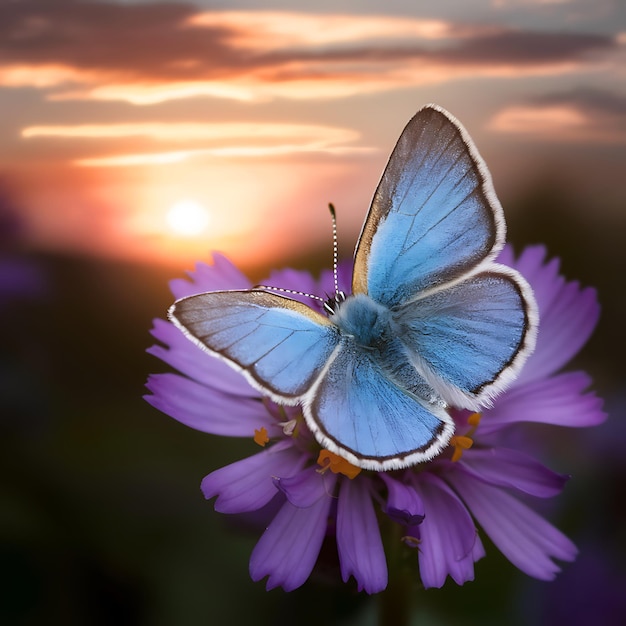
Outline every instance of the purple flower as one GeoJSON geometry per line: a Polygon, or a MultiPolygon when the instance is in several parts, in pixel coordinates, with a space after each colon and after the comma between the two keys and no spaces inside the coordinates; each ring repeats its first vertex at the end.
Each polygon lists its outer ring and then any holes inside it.
{"type": "MultiPolygon", "coordinates": [[[[588,340],[600,314],[595,291],[562,278],[557,260],[546,261],[543,247],[528,247],[517,260],[507,247],[498,260],[520,271],[534,289],[541,317],[537,347],[516,380],[483,415],[452,409],[457,431],[447,448],[434,460],[406,469],[384,473],[359,470],[341,458],[321,449],[307,428],[298,407],[282,407],[259,395],[238,372],[200,350],[170,323],[156,319],[152,334],[161,343],[148,350],[180,372],[152,375],[147,382],[149,403],[186,425],[208,433],[252,438],[264,448],[254,455],[212,472],[201,482],[205,498],[215,498],[215,510],[224,513],[251,513],[276,502],[278,509],[254,549],[250,561],[250,574],[255,581],[267,577],[267,588],[295,589],[306,581],[316,563],[324,539],[335,537],[342,580],[354,577],[358,588],[371,594],[384,590],[387,584],[387,566],[380,527],[394,527],[402,549],[414,552],[424,587],[441,587],[449,575],[459,585],[474,578],[474,563],[485,555],[477,525],[515,566],[535,578],[550,580],[560,571],[556,561],[572,561],[577,554],[573,543],[527,504],[528,496],[547,499],[560,493],[568,477],[553,472],[522,450],[512,446],[521,424],[533,422],[576,427],[595,425],[605,420],[601,400],[588,390],[590,379],[584,372],[559,372],[588,340]]],[[[251,282],[222,256],[214,255],[213,265],[198,264],[187,280],[174,280],[170,286],[176,298],[206,291],[251,288],[251,282]]],[[[265,284],[316,294],[334,292],[332,272],[325,272],[317,282],[306,272],[287,270],[273,273],[265,284]]],[[[351,276],[350,267],[340,266],[339,277],[351,276]]],[[[320,303],[302,299],[312,307],[320,303]]]]}
{"type": "Polygon", "coordinates": [[[45,284],[43,275],[39,267],[27,260],[18,256],[8,256],[0,257],[0,314],[12,302],[19,299],[35,299],[41,297],[45,292],[45,284]]]}

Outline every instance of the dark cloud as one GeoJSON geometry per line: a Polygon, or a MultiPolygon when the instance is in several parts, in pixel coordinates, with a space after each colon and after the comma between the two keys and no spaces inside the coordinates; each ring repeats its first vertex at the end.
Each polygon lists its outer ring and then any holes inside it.
{"type": "Polygon", "coordinates": [[[577,90],[556,94],[548,94],[535,98],[531,103],[537,105],[568,105],[573,106],[592,117],[597,116],[622,118],[626,120],[626,96],[621,94],[604,90],[590,89],[577,89],[577,90]]]}
{"type": "Polygon", "coordinates": [[[183,28],[184,21],[198,12],[195,6],[175,3],[159,3],[140,5],[122,5],[105,2],[86,2],[75,0],[25,0],[18,2],[4,2],[0,7],[0,58],[5,63],[51,64],[58,63],[82,69],[109,71],[134,76],[177,77],[192,72],[190,68],[195,60],[205,67],[215,66],[216,57],[223,63],[234,56],[225,54],[226,47],[222,40],[222,33],[209,29],[195,29],[183,28]]]}
{"type": "Polygon", "coordinates": [[[607,51],[616,46],[612,37],[592,34],[552,33],[477,28],[473,35],[466,33],[463,37],[439,42],[438,46],[407,45],[407,40],[367,47],[361,42],[349,46],[300,49],[282,49],[270,52],[235,46],[226,27],[188,27],[185,22],[200,11],[195,5],[163,2],[137,5],[98,1],[60,0],[25,0],[14,2],[0,0],[0,58],[4,64],[60,64],[83,70],[103,72],[117,80],[174,80],[178,81],[226,78],[257,70],[267,71],[266,79],[278,81],[306,76],[324,78],[344,72],[346,66],[351,65],[353,75],[368,71],[368,63],[382,63],[395,60],[414,61],[447,66],[532,66],[577,60],[594,51],[607,51]]]}
{"type": "Polygon", "coordinates": [[[567,33],[533,32],[510,30],[505,30],[501,32],[462,41],[454,48],[436,53],[440,59],[458,63],[499,65],[503,64],[530,65],[578,60],[591,52],[613,49],[616,45],[612,37],[604,35],[567,33]]]}

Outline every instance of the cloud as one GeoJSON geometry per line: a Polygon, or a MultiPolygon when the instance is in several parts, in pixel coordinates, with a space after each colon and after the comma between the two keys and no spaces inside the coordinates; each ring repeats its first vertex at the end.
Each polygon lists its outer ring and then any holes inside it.
{"type": "Polygon", "coordinates": [[[576,2],[576,0],[492,0],[492,5],[496,8],[500,8],[514,6],[529,6],[537,5],[542,6],[567,5],[576,2]]]}
{"type": "Polygon", "coordinates": [[[227,122],[211,123],[175,123],[157,122],[155,123],[130,123],[34,126],[24,128],[21,132],[22,137],[108,138],[131,137],[147,137],[153,139],[169,141],[195,141],[237,139],[256,139],[260,138],[271,139],[289,138],[328,143],[332,142],[337,143],[357,140],[359,135],[356,131],[320,125],[277,123],[232,123],[227,122]]]}
{"type": "Polygon", "coordinates": [[[20,134],[24,139],[90,140],[89,145],[93,152],[93,141],[109,141],[132,139],[135,151],[139,140],[159,143],[159,149],[147,152],[131,153],[117,151],[103,156],[76,158],[73,163],[85,167],[110,167],[156,165],[177,163],[200,156],[235,157],[262,157],[304,153],[321,153],[339,155],[369,153],[375,149],[365,146],[349,146],[361,136],[354,130],[329,126],[262,122],[256,123],[225,123],[135,123],[31,126],[23,129],[20,134]],[[172,144],[179,147],[171,149],[172,144]]]}
{"type": "Polygon", "coordinates": [[[367,42],[373,47],[389,45],[389,42],[403,40],[408,41],[419,39],[432,41],[475,36],[481,33],[490,33],[499,28],[489,25],[459,25],[440,19],[427,19],[399,16],[310,13],[279,11],[211,11],[198,13],[187,20],[187,25],[226,31],[226,37],[230,45],[247,48],[256,52],[284,48],[306,48],[367,42]]]}
{"type": "Polygon", "coordinates": [[[609,144],[626,143],[626,97],[605,91],[589,90],[578,90],[569,93],[548,95],[523,104],[506,107],[495,115],[489,123],[489,129],[496,132],[516,134],[522,137],[566,142],[595,142],[609,144]]]}
{"type": "Polygon", "coordinates": [[[30,86],[45,90],[49,99],[119,100],[142,106],[196,95],[247,101],[277,99],[336,98],[473,77],[508,77],[555,74],[593,67],[621,45],[609,35],[517,30],[491,24],[460,25],[449,21],[378,15],[353,15],[258,11],[200,11],[191,5],[174,3],[122,4],[99,1],[58,0],[55,4],[42,0],[25,0],[13,3],[0,24],[0,87],[30,86]]]}

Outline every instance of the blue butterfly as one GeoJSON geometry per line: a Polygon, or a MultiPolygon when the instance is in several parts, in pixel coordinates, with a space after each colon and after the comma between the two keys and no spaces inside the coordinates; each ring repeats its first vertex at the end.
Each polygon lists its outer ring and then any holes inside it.
{"type": "Polygon", "coordinates": [[[169,317],[195,344],[240,370],[254,386],[280,404],[301,404],[305,421],[320,445],[363,468],[380,471],[398,469],[431,459],[446,447],[455,429],[448,406],[480,411],[514,378],[534,347],[538,321],[536,302],[529,286],[516,271],[493,262],[505,241],[505,221],[487,169],[467,132],[451,114],[436,105],[425,106],[411,119],[401,135],[376,190],[355,251],[351,296],[335,295],[328,317],[297,301],[263,289],[211,292],[180,299],[170,308],[169,317]]]}

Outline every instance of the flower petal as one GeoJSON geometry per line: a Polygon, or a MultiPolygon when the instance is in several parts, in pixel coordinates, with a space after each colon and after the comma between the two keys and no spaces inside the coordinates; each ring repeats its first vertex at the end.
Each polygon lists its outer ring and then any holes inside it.
{"type": "MultiPolygon", "coordinates": [[[[272,271],[269,277],[261,282],[263,285],[272,286],[281,289],[285,289],[300,293],[286,293],[285,295],[290,298],[311,306],[318,301],[301,294],[311,294],[320,297],[323,295],[317,282],[310,273],[305,271],[288,268],[272,271]]],[[[315,308],[320,311],[320,306],[315,308]]]]}
{"type": "Polygon", "coordinates": [[[291,504],[300,508],[306,508],[311,506],[318,500],[325,495],[332,495],[332,490],[329,490],[330,484],[326,479],[326,475],[322,475],[316,471],[314,467],[309,467],[296,474],[288,477],[282,477],[280,473],[275,473],[273,480],[275,487],[282,492],[283,492],[291,504]]]}
{"type": "Polygon", "coordinates": [[[412,485],[409,485],[392,478],[387,474],[381,473],[379,475],[387,487],[388,493],[387,505],[385,511],[390,518],[395,522],[402,525],[413,527],[421,523],[424,518],[424,505],[421,499],[412,485]]]}
{"type": "Polygon", "coordinates": [[[353,480],[342,480],[337,505],[337,543],[342,577],[345,583],[352,574],[357,581],[358,591],[364,590],[371,595],[385,589],[387,585],[387,567],[379,527],[371,497],[369,480],[364,477],[353,480]]]}
{"type": "Polygon", "coordinates": [[[584,392],[592,382],[586,373],[579,371],[560,374],[542,380],[538,380],[512,388],[496,400],[494,408],[484,412],[480,427],[481,434],[489,434],[504,426],[520,422],[537,422],[572,427],[584,427],[600,424],[606,419],[606,415],[602,409],[603,401],[592,392],[584,392]]]}
{"type": "Polygon", "coordinates": [[[544,580],[552,580],[560,569],[553,560],[571,561],[575,559],[577,552],[575,545],[563,534],[538,514],[505,491],[482,482],[462,471],[447,474],[448,480],[462,497],[476,519],[505,557],[521,570],[533,577],[544,580]]]}
{"type": "Polygon", "coordinates": [[[282,442],[261,452],[221,468],[206,476],[201,483],[201,488],[206,500],[218,495],[214,509],[222,513],[238,513],[257,510],[269,502],[278,492],[272,479],[277,475],[290,476],[299,472],[305,458],[287,442],[282,442]]]}
{"type": "Polygon", "coordinates": [[[512,449],[502,448],[473,448],[464,453],[461,463],[465,471],[480,480],[497,486],[514,488],[531,495],[544,498],[555,496],[561,492],[569,476],[555,473],[527,454],[512,449]]]}
{"type": "Polygon", "coordinates": [[[246,436],[253,437],[255,429],[259,429],[264,426],[272,432],[276,431],[276,426],[260,399],[244,398],[221,393],[182,376],[171,373],[150,375],[146,385],[153,395],[144,396],[146,400],[153,406],[189,427],[208,433],[230,436],[246,436]]]}
{"type": "Polygon", "coordinates": [[[539,310],[540,323],[535,352],[529,358],[516,381],[515,386],[549,376],[566,364],[581,348],[589,338],[597,323],[600,311],[596,291],[590,287],[582,289],[577,282],[567,281],[559,273],[559,262],[557,258],[545,263],[546,252],[544,246],[533,246],[525,249],[517,261],[512,264],[528,280],[534,291],[539,310]]]}
{"type": "MultiPolygon", "coordinates": [[[[338,289],[348,295],[351,294],[353,266],[353,259],[345,259],[337,264],[338,289]]],[[[322,293],[327,294],[335,294],[334,275],[332,270],[328,269],[321,272],[319,278],[319,285],[322,293]]]]}
{"type": "Polygon", "coordinates": [[[170,288],[176,299],[208,291],[243,289],[248,289],[252,287],[250,280],[225,257],[218,253],[214,253],[212,266],[205,263],[197,263],[194,271],[188,273],[191,280],[177,279],[170,281],[170,288]]]}
{"type": "Polygon", "coordinates": [[[169,348],[157,344],[149,348],[147,352],[160,359],[183,374],[202,384],[222,392],[239,396],[260,397],[260,393],[251,387],[243,375],[231,367],[224,361],[205,352],[190,340],[177,328],[172,324],[160,319],[155,319],[151,334],[169,348]]]}
{"type": "Polygon", "coordinates": [[[448,575],[459,585],[474,579],[474,562],[483,556],[484,552],[473,521],[468,511],[459,498],[445,482],[435,475],[423,473],[416,478],[416,487],[424,501],[426,515],[420,527],[421,539],[419,554],[420,577],[425,588],[442,587],[448,575]]]}
{"type": "MultiPolygon", "coordinates": [[[[327,530],[327,520],[333,498],[325,494],[308,508],[299,508],[286,501],[268,527],[253,550],[250,561],[250,574],[253,580],[258,581],[268,575],[267,590],[281,586],[286,591],[290,591],[302,585],[308,578],[314,566],[327,530]]],[[[329,475],[328,480],[334,484],[328,486],[334,487],[335,475],[329,475]]]]}

